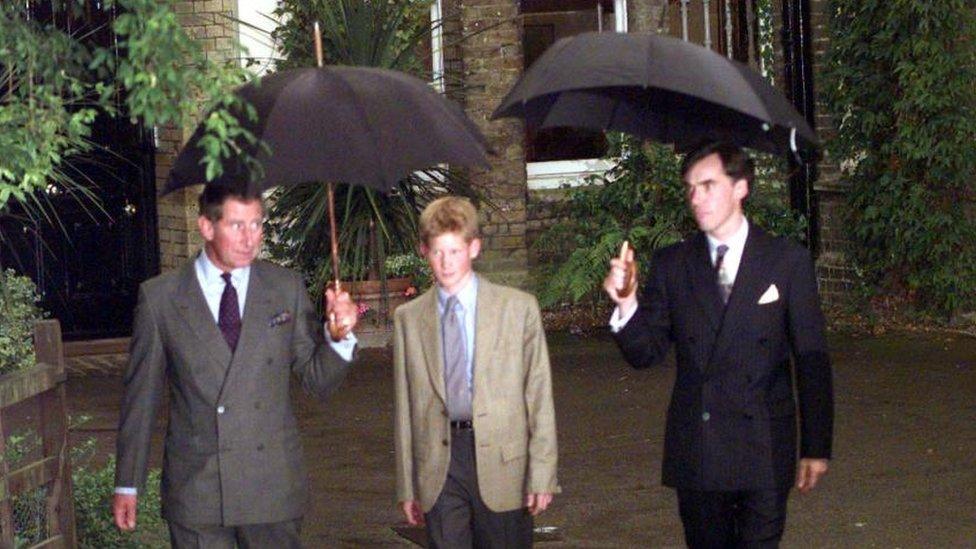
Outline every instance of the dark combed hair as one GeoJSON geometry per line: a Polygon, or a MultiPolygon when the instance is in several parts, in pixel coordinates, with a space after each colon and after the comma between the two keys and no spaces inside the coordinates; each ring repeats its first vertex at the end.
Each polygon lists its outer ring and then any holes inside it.
{"type": "Polygon", "coordinates": [[[219,221],[222,217],[222,207],[226,200],[231,198],[245,202],[262,199],[260,193],[255,193],[249,192],[245,189],[224,185],[206,185],[199,196],[198,201],[199,215],[204,217],[213,222],[219,221]]]}
{"type": "Polygon", "coordinates": [[[745,179],[751,188],[755,175],[755,165],[751,157],[741,148],[728,142],[720,141],[712,141],[704,144],[690,151],[684,158],[681,165],[681,176],[683,180],[688,172],[695,163],[713,154],[718,154],[724,168],[725,174],[734,180],[745,179]]]}

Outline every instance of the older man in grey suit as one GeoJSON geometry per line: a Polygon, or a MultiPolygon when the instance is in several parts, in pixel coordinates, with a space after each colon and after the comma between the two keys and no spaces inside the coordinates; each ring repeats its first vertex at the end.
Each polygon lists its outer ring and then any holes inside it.
{"type": "Polygon", "coordinates": [[[127,531],[136,528],[136,496],[145,483],[151,434],[163,392],[169,394],[169,419],[163,459],[162,504],[174,547],[299,547],[299,530],[306,503],[306,479],[299,436],[289,397],[290,374],[295,374],[308,392],[324,398],[344,378],[356,343],[350,332],[356,321],[356,309],[346,293],[328,294],[328,312],[341,340],[327,344],[299,274],[256,259],[262,242],[263,205],[259,198],[216,186],[206,188],[200,198],[198,227],[205,242],[203,253],[183,268],[152,279],[141,285],[133,332],[117,446],[116,489],[112,507],[117,527],[127,531]]]}

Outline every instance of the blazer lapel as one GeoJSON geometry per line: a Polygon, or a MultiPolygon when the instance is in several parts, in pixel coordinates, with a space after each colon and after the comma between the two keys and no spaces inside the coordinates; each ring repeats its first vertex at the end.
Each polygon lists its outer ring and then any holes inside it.
{"type": "Polygon", "coordinates": [[[736,335],[740,328],[746,325],[746,319],[755,306],[764,284],[769,280],[763,276],[765,255],[767,239],[764,231],[754,225],[750,225],[749,232],[743,251],[742,257],[718,336],[709,364],[710,369],[717,366],[715,358],[722,356],[726,348],[736,339],[736,335]]]}
{"type": "Polygon", "coordinates": [[[489,395],[490,379],[494,358],[494,350],[499,347],[503,305],[495,292],[495,286],[484,278],[478,277],[478,291],[476,307],[473,376],[473,384],[472,407],[474,402],[489,395]]]}
{"type": "Polygon", "coordinates": [[[437,290],[435,285],[418,299],[423,300],[418,309],[419,318],[421,346],[431,383],[435,393],[446,405],[446,392],[445,388],[441,330],[437,299],[437,290]]]}
{"type": "Polygon", "coordinates": [[[711,260],[708,247],[707,239],[704,233],[699,232],[691,243],[691,250],[687,257],[687,266],[688,278],[691,282],[691,290],[705,314],[714,334],[718,333],[722,324],[723,306],[718,290],[714,267],[711,260]]]}
{"type": "Polygon", "coordinates": [[[251,266],[242,320],[241,333],[236,350],[222,380],[221,391],[228,385],[232,376],[239,375],[245,364],[259,354],[269,327],[268,323],[275,312],[273,308],[271,289],[273,285],[267,278],[267,273],[260,262],[254,262],[251,266]]]}
{"type": "Polygon", "coordinates": [[[175,299],[178,311],[188,326],[188,331],[200,342],[200,346],[210,359],[208,363],[217,382],[216,389],[223,380],[224,373],[231,361],[232,354],[207,304],[198,280],[196,274],[194,262],[190,261],[183,269],[180,286],[183,290],[175,299]]]}

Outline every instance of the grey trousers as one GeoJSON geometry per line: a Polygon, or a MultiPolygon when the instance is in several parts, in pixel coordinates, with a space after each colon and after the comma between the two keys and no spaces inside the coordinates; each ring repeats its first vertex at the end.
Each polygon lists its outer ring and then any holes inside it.
{"type": "Polygon", "coordinates": [[[478,485],[473,430],[452,430],[451,459],[446,482],[433,508],[425,515],[429,547],[434,549],[505,548],[528,548],[532,546],[533,520],[525,508],[504,512],[494,512],[487,507],[481,498],[478,485]]]}
{"type": "Polygon", "coordinates": [[[300,534],[302,519],[273,523],[233,526],[207,525],[184,525],[169,521],[169,529],[172,546],[176,549],[279,549],[301,549],[300,534]]]}

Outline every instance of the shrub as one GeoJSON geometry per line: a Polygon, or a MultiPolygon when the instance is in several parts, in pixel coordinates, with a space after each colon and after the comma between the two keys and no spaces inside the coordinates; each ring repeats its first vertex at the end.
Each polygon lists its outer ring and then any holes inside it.
{"type": "Polygon", "coordinates": [[[115,527],[111,507],[114,485],[115,460],[112,456],[104,466],[76,466],[72,475],[77,539],[79,548],[103,549],[108,548],[135,548],[169,547],[168,527],[161,515],[160,502],[160,471],[156,469],[150,471],[145,488],[138,496],[137,529],[130,533],[123,533],[115,527]]]}
{"type": "Polygon", "coordinates": [[[882,0],[834,0],[830,1],[829,45],[824,87],[827,107],[838,124],[838,135],[827,143],[831,153],[842,165],[842,180],[848,184],[848,234],[852,241],[852,260],[857,271],[862,273],[868,294],[882,294],[906,300],[917,308],[949,314],[976,301],[976,224],[971,216],[974,203],[972,177],[976,170],[976,95],[976,13],[968,0],[933,0],[926,2],[893,2],[882,0]]]}
{"type": "Polygon", "coordinates": [[[33,344],[33,328],[36,321],[43,319],[43,312],[37,305],[40,298],[35,285],[28,277],[18,275],[12,269],[0,271],[0,316],[3,320],[0,324],[0,375],[29,368],[35,364],[33,344]]]}

